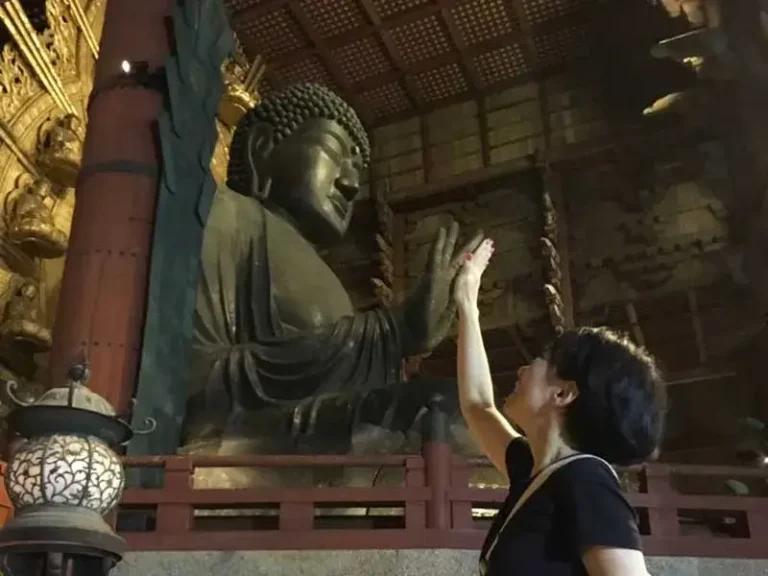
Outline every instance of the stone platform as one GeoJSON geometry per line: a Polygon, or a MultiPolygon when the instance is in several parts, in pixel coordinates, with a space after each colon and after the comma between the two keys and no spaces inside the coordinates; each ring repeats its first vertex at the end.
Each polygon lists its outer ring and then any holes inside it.
{"type": "MultiPolygon", "coordinates": [[[[477,576],[477,551],[451,550],[355,550],[351,551],[213,552],[143,552],[129,553],[124,560],[113,572],[113,576],[208,576],[212,574],[225,574],[229,576],[477,576]]],[[[648,566],[651,576],[768,576],[768,560],[748,560],[689,558],[648,558],[648,566]]]]}

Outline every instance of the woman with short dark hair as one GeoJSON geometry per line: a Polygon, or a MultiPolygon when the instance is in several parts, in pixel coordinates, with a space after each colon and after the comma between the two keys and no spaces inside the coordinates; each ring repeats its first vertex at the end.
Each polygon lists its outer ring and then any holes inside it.
{"type": "Polygon", "coordinates": [[[510,480],[509,496],[493,524],[481,552],[480,571],[485,576],[515,575],[520,576],[643,576],[647,574],[635,512],[623,494],[611,464],[623,465],[644,462],[657,451],[663,429],[665,388],[652,356],[625,337],[604,328],[583,328],[564,332],[538,357],[518,371],[517,387],[504,401],[500,411],[496,406],[488,362],[482,339],[477,302],[481,277],[493,253],[493,241],[487,240],[466,261],[453,290],[459,313],[457,373],[461,410],[474,440],[497,468],[510,480]],[[519,434],[509,421],[524,433],[519,434]]]}

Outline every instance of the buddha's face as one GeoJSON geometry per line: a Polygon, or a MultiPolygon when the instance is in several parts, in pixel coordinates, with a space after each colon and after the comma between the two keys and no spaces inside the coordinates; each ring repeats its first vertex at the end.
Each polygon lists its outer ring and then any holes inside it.
{"type": "Polygon", "coordinates": [[[269,158],[269,170],[271,178],[270,201],[286,212],[307,239],[316,244],[326,244],[342,237],[347,230],[352,216],[354,203],[359,193],[359,184],[362,161],[361,153],[345,129],[335,122],[321,119],[313,119],[307,121],[300,127],[276,146],[269,158]]]}

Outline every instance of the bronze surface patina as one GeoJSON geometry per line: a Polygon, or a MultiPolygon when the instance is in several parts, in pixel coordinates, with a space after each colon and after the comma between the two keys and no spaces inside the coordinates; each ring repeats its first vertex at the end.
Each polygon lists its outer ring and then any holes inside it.
{"type": "Polygon", "coordinates": [[[450,285],[466,253],[479,243],[480,235],[457,249],[458,226],[439,231],[424,277],[398,308],[356,312],[338,277],[319,256],[317,247],[336,241],[346,233],[360,189],[360,174],[370,159],[368,136],[351,106],[321,85],[301,84],[265,98],[241,119],[232,141],[227,183],[216,192],[204,232],[201,276],[197,296],[194,339],[193,383],[187,408],[183,442],[185,450],[224,453],[316,451],[330,452],[365,451],[373,446],[358,446],[353,440],[355,429],[375,443],[370,427],[386,430],[401,419],[401,366],[405,357],[430,351],[446,335],[454,315],[450,305],[450,285]]]}

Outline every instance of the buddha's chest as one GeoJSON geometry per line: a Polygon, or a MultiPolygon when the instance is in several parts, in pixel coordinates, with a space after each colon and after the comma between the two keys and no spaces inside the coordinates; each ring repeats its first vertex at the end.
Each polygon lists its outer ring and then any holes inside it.
{"type": "Polygon", "coordinates": [[[340,318],[354,313],[349,296],[336,275],[318,254],[316,249],[284,222],[277,220],[271,223],[268,242],[269,256],[269,267],[274,300],[282,323],[298,330],[312,329],[335,322],[340,318]]]}

